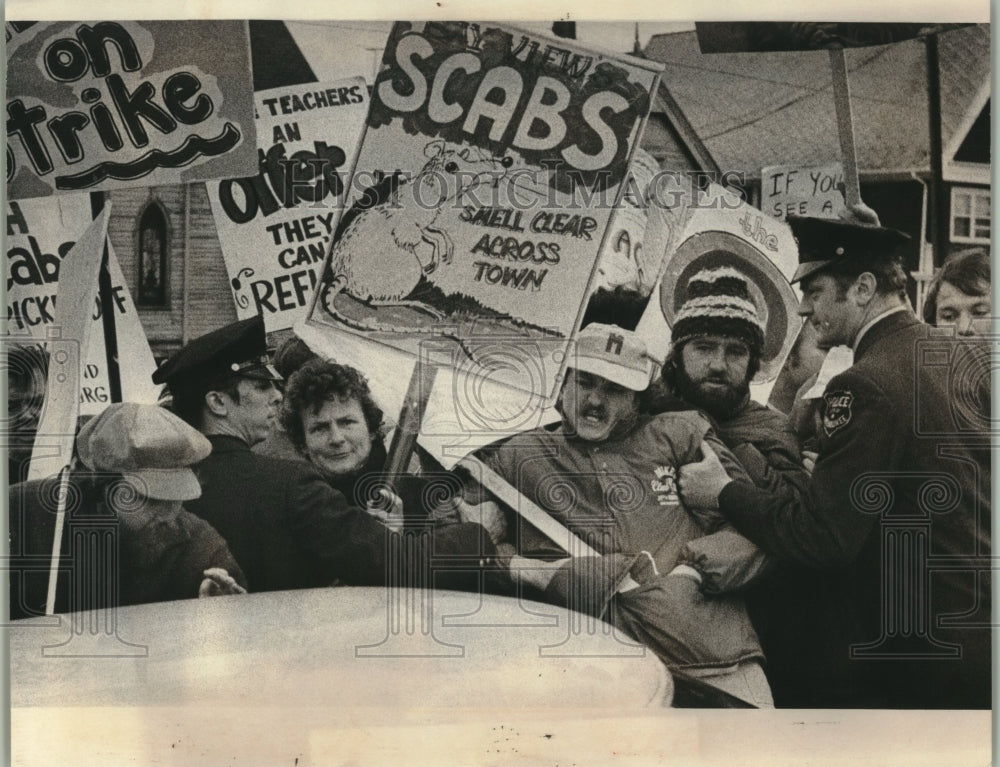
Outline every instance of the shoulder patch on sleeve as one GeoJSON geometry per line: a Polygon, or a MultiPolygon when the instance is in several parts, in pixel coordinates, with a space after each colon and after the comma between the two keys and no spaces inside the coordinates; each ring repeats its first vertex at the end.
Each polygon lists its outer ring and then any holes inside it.
{"type": "Polygon", "coordinates": [[[824,392],[823,398],[824,403],[822,423],[825,434],[829,437],[850,423],[852,418],[852,407],[854,400],[854,396],[848,388],[824,392]]]}

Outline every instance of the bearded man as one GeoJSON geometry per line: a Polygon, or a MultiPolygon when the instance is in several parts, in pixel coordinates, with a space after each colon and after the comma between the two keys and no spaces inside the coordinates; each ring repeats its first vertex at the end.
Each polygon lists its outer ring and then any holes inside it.
{"type": "Polygon", "coordinates": [[[774,492],[802,487],[809,477],[803,467],[799,443],[785,415],[750,399],[750,382],[759,370],[764,343],[765,325],[751,297],[746,277],[731,266],[697,271],[687,286],[686,300],[677,312],[672,330],[672,346],[662,370],[662,378],[649,400],[648,409],[653,413],[696,408],[711,417],[717,435],[735,455],[759,488],[774,492]]]}

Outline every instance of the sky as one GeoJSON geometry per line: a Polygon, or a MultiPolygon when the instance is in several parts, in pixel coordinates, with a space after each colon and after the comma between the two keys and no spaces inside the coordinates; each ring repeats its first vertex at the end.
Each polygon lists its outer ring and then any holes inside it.
{"type": "MultiPolygon", "coordinates": [[[[308,54],[309,62],[319,80],[336,80],[359,75],[371,81],[377,69],[388,33],[392,25],[391,21],[355,21],[303,20],[285,22],[300,48],[308,54]]],[[[577,40],[616,52],[632,52],[636,22],[577,22],[577,40]]],[[[638,22],[640,45],[647,45],[651,35],[693,29],[692,22],[652,22],[638,22]]],[[[517,25],[534,32],[551,35],[551,21],[541,22],[522,22],[517,25]]]]}
{"type": "MultiPolygon", "coordinates": [[[[647,45],[652,35],[694,29],[693,22],[666,22],[658,21],[636,22],[596,22],[577,22],[577,39],[582,42],[592,44],[618,52],[632,52],[636,25],[638,25],[639,39],[642,48],[647,45]]],[[[523,26],[542,32],[551,33],[551,22],[525,22],[523,26]]]]}

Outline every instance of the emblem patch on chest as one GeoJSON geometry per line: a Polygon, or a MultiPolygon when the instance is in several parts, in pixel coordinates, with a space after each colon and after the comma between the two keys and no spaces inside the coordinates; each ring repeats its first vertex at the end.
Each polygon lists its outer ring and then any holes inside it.
{"type": "Polygon", "coordinates": [[[850,423],[852,416],[852,406],[854,399],[853,394],[848,390],[831,391],[824,394],[824,412],[822,421],[825,434],[829,437],[850,423]]]}
{"type": "Polygon", "coordinates": [[[656,494],[657,502],[661,505],[671,505],[679,503],[679,499],[676,484],[676,469],[671,466],[659,466],[654,469],[655,479],[651,480],[650,484],[652,491],[656,494]]]}

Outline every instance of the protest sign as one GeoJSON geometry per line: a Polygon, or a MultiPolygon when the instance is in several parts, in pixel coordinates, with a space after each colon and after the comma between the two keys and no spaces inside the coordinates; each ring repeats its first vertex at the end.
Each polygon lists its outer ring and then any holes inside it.
{"type": "Polygon", "coordinates": [[[289,328],[303,316],[339,216],[347,179],[362,133],[370,99],[362,77],[330,83],[317,83],[270,89],[255,94],[259,170],[255,176],[206,183],[239,319],[262,313],[268,332],[289,328]]]}
{"type": "Polygon", "coordinates": [[[644,238],[648,221],[648,189],[659,170],[657,160],[642,148],[638,148],[635,153],[623,197],[611,220],[610,231],[599,261],[597,287],[613,288],[620,285],[633,289],[645,295],[649,294],[658,275],[659,262],[649,257],[644,246],[644,238]]]}
{"type": "Polygon", "coordinates": [[[100,21],[93,23],[59,22],[35,24],[18,34],[7,59],[7,165],[8,199],[21,199],[64,193],[186,182],[253,173],[256,162],[247,22],[237,21],[168,22],[100,21]],[[226,40],[226,55],[218,55],[217,42],[226,40]]]}
{"type": "MultiPolygon", "coordinates": [[[[60,327],[56,307],[61,265],[78,239],[91,225],[91,205],[88,195],[67,195],[58,197],[7,202],[7,305],[5,337],[9,344],[47,344],[56,328],[61,338],[69,338],[73,329],[60,327]]],[[[119,356],[129,364],[120,366],[124,401],[155,403],[159,389],[149,379],[156,366],[137,312],[114,252],[109,250],[109,263],[119,356]]],[[[111,402],[100,302],[95,300],[92,315],[93,328],[87,346],[76,352],[83,368],[79,390],[81,415],[95,415],[111,402]]]]}
{"type": "Polygon", "coordinates": [[[438,359],[446,367],[477,359],[501,337],[519,341],[517,353],[537,360],[541,373],[539,381],[513,374],[508,384],[550,394],[557,385],[569,340],[577,327],[610,219],[646,118],[661,67],[512,28],[484,23],[397,23],[389,36],[351,186],[353,204],[345,210],[307,320],[321,328],[358,334],[420,356],[422,341],[445,336],[454,342],[438,359]]]}
{"type": "Polygon", "coordinates": [[[751,383],[754,397],[764,400],[787,356],[801,325],[797,314],[798,298],[789,282],[797,266],[798,251],[790,229],[786,224],[768,217],[733,193],[714,184],[704,191],[693,189],[687,221],[674,250],[665,255],[666,264],[663,274],[654,291],[654,299],[647,308],[636,330],[646,342],[650,354],[662,363],[669,349],[670,331],[675,314],[686,298],[687,286],[692,276],[701,270],[726,266],[735,268],[746,277],[752,300],[765,327],[765,338],[760,369],[751,383]]]}
{"type": "Polygon", "coordinates": [[[44,25],[40,25],[38,21],[7,21],[5,25],[6,52],[8,57],[12,56],[15,50],[25,43],[31,40],[44,25]]]}
{"type": "Polygon", "coordinates": [[[98,278],[106,236],[110,208],[106,206],[97,219],[91,223],[81,237],[70,249],[60,267],[64,279],[58,289],[58,308],[54,309],[55,318],[54,329],[60,330],[58,338],[51,338],[51,358],[46,385],[46,394],[28,474],[28,480],[52,476],[68,465],[72,455],[77,423],[80,413],[80,399],[77,395],[81,388],[81,351],[86,350],[95,328],[88,319],[98,298],[98,278]],[[58,443],[58,450],[53,450],[53,441],[58,443]]]}
{"type": "Polygon", "coordinates": [[[845,207],[843,190],[844,180],[843,167],[839,162],[820,167],[773,166],[763,168],[761,174],[761,211],[785,221],[787,215],[832,218],[836,218],[845,207]]]}

